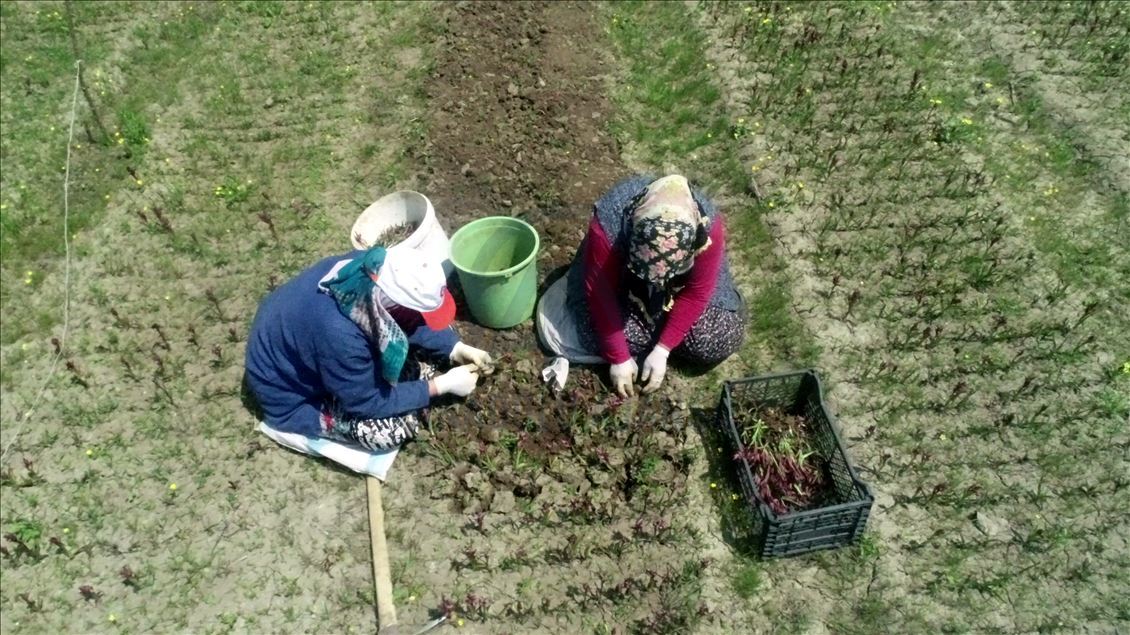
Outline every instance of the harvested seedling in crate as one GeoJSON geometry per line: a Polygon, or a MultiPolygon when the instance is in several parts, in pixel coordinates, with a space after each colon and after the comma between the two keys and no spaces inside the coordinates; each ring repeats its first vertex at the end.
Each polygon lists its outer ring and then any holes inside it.
{"type": "Polygon", "coordinates": [[[817,451],[810,440],[813,433],[809,424],[803,417],[789,414],[776,407],[752,407],[734,415],[741,421],[734,421],[739,428],[745,447],[735,453],[734,458],[747,462],[757,479],[758,492],[776,515],[818,507],[832,494],[827,472],[827,459],[817,451]]]}
{"type": "Polygon", "coordinates": [[[812,370],[725,382],[717,414],[719,423],[730,436],[735,452],[735,465],[752,517],[761,554],[765,557],[784,556],[843,546],[858,540],[865,526],[873,500],[869,488],[859,479],[850,463],[824,402],[819,379],[812,370]]]}

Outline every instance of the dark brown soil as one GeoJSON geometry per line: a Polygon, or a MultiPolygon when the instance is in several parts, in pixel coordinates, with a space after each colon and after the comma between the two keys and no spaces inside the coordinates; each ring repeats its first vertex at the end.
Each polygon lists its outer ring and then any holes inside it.
{"type": "MultiPolygon", "coordinates": [[[[604,64],[586,40],[597,38],[590,8],[578,3],[544,3],[484,2],[461,5],[449,12],[435,72],[427,88],[433,114],[429,127],[434,142],[422,158],[430,173],[428,191],[450,231],[485,215],[512,215],[530,222],[540,234],[539,283],[570,263],[586,228],[594,199],[628,172],[620,162],[618,145],[605,129],[610,106],[602,78],[604,64]]],[[[553,459],[560,473],[572,472],[618,490],[617,501],[630,500],[639,479],[629,456],[607,456],[608,449],[624,447],[625,436],[647,436],[671,427],[670,405],[660,398],[633,404],[631,413],[623,412],[590,369],[573,369],[565,394],[552,395],[538,375],[545,362],[530,321],[506,331],[489,330],[471,323],[461,305],[459,329],[468,342],[491,351],[498,360],[497,369],[468,400],[437,409],[433,416],[435,437],[431,440],[457,460],[481,468],[493,486],[512,490],[516,497],[534,499],[542,487],[536,483],[553,459]],[[583,424],[615,416],[631,429],[582,432],[583,424]],[[538,467],[528,470],[510,469],[525,458],[538,467]],[[606,473],[613,461],[612,476],[586,474],[588,467],[606,473]]]]}
{"type": "MultiPolygon", "coordinates": [[[[611,106],[605,95],[603,60],[593,53],[598,36],[590,8],[580,3],[554,3],[474,2],[456,7],[443,27],[436,70],[426,89],[433,112],[429,124],[431,140],[419,161],[427,167],[427,190],[449,232],[475,219],[492,215],[513,215],[535,226],[542,240],[538,262],[540,283],[554,270],[570,262],[583,237],[594,199],[628,172],[620,162],[618,145],[605,129],[611,106]]],[[[468,341],[497,353],[534,353],[535,336],[529,322],[507,332],[490,331],[467,322],[458,326],[468,341]]]]}
{"type": "MultiPolygon", "coordinates": [[[[397,468],[422,474],[422,478],[403,481],[405,490],[391,495],[390,502],[434,500],[427,513],[412,516],[412,531],[421,544],[392,542],[399,552],[449,550],[451,538],[432,547],[433,538],[458,527],[466,547],[439,557],[426,573],[415,567],[414,578],[428,589],[453,589],[445,604],[474,619],[489,620],[490,632],[588,632],[577,608],[617,624],[644,625],[659,618],[684,626],[702,609],[695,591],[706,562],[685,544],[696,536],[687,519],[688,472],[696,451],[687,437],[689,413],[657,395],[622,402],[602,385],[605,371],[573,366],[565,391],[555,395],[539,376],[548,358],[539,348],[531,320],[501,332],[472,324],[461,302],[457,328],[468,343],[491,351],[497,368],[468,399],[435,404],[428,425],[397,468]],[[537,593],[530,593],[530,568],[539,570],[537,593]]],[[[591,6],[578,3],[477,2],[445,5],[435,72],[425,88],[430,102],[429,137],[416,161],[426,166],[422,184],[449,233],[484,215],[513,215],[529,222],[540,233],[539,288],[570,263],[587,227],[593,201],[629,171],[619,161],[619,148],[606,129],[610,106],[603,77],[602,38],[591,6]]]]}

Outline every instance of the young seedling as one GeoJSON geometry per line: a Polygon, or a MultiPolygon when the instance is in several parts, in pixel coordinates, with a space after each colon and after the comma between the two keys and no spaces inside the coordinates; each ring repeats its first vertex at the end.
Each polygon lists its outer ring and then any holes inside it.
{"type": "Polygon", "coordinates": [[[171,347],[169,341],[160,325],[156,323],[151,324],[151,328],[158,334],[160,341],[158,345],[165,349],[166,351],[170,351],[171,347]]]}
{"type": "Polygon", "coordinates": [[[25,592],[18,595],[19,599],[24,602],[30,612],[37,613],[41,611],[43,607],[43,604],[41,600],[37,600],[31,597],[30,594],[25,592]]]}
{"type": "Polygon", "coordinates": [[[93,586],[89,585],[81,585],[78,590],[83,599],[89,602],[96,602],[100,600],[103,594],[100,592],[95,590],[93,586]]]}
{"type": "Polygon", "coordinates": [[[273,238],[277,243],[280,240],[273,221],[268,212],[265,209],[258,212],[257,216],[259,220],[266,224],[273,238]]]}
{"type": "Polygon", "coordinates": [[[222,322],[227,322],[220,300],[212,288],[205,291],[205,297],[211,305],[217,319],[222,322]]]}
{"type": "Polygon", "coordinates": [[[66,365],[67,370],[71,373],[71,377],[73,382],[85,388],[90,388],[83,372],[81,372],[73,360],[67,360],[66,365]]]}
{"type": "Polygon", "coordinates": [[[119,572],[119,575],[124,585],[135,591],[140,590],[139,577],[128,565],[124,565],[119,572]]]}
{"type": "Polygon", "coordinates": [[[120,359],[126,374],[127,378],[135,382],[139,381],[140,379],[129,359],[124,354],[120,355],[120,359]]]}
{"type": "Polygon", "coordinates": [[[56,536],[52,536],[49,540],[49,544],[55,547],[60,553],[64,554],[68,554],[68,550],[62,540],[56,536]]]}
{"type": "Polygon", "coordinates": [[[170,220],[163,212],[161,207],[155,206],[152,210],[157,219],[160,226],[163,231],[170,235],[175,234],[175,230],[170,220]]]}

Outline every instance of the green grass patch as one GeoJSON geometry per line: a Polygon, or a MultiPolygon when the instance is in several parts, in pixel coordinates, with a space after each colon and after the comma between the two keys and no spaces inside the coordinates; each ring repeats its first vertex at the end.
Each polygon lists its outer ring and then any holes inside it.
{"type": "Polygon", "coordinates": [[[761,587],[763,581],[763,577],[761,565],[756,562],[746,562],[740,564],[739,568],[733,573],[732,583],[734,592],[741,598],[748,600],[754,597],[761,587]]]}
{"type": "Polygon", "coordinates": [[[708,192],[723,192],[735,202],[722,210],[728,231],[728,251],[742,269],[769,275],[769,280],[746,300],[749,317],[748,347],[768,351],[769,365],[804,366],[814,362],[817,350],[791,309],[791,292],[785,280],[784,267],[774,253],[772,239],[760,217],[764,209],[749,192],[749,172],[738,153],[749,131],[746,121],[731,118],[723,102],[714,64],[707,59],[705,35],[698,29],[687,7],[677,3],[626,2],[606,5],[601,17],[625,67],[613,96],[620,114],[612,124],[613,131],[654,172],[663,172],[670,165],[703,185],[708,192]]]}

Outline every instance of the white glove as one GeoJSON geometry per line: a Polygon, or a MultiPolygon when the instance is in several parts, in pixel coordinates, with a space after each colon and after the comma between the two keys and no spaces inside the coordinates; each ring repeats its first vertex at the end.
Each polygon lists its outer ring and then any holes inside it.
{"type": "Polygon", "coordinates": [[[494,363],[490,354],[486,351],[467,345],[460,341],[456,343],[450,354],[450,360],[457,364],[474,364],[479,370],[486,371],[492,368],[494,363]]]}
{"type": "Polygon", "coordinates": [[[638,372],[638,367],[634,359],[629,358],[627,361],[617,364],[610,365],[610,378],[613,387],[621,397],[626,397],[634,394],[634,381],[638,372]]]}
{"type": "Polygon", "coordinates": [[[640,379],[641,383],[647,382],[642,389],[642,392],[647,393],[652,392],[660,387],[665,376],[669,351],[661,345],[656,345],[645,359],[640,375],[640,379]]]}
{"type": "Polygon", "coordinates": [[[465,365],[454,368],[432,380],[438,394],[452,394],[462,397],[469,395],[476,387],[479,376],[472,365],[465,365]]]}

